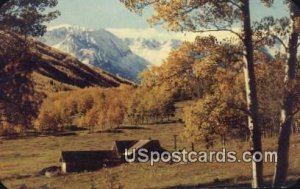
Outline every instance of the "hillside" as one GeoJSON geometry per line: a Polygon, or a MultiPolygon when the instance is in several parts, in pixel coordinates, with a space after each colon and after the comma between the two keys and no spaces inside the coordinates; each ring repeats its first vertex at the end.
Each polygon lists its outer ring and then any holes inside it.
{"type": "MultiPolygon", "coordinates": [[[[37,53],[41,58],[36,66],[33,76],[39,78],[43,78],[48,82],[59,83],[67,87],[80,87],[80,88],[93,86],[110,87],[115,87],[121,84],[131,84],[131,82],[116,76],[105,71],[99,68],[88,66],[82,63],[78,60],[72,56],[45,45],[37,41],[37,45],[36,47],[37,53]]],[[[39,84],[40,79],[34,79],[39,84]]]]}
{"type": "Polygon", "coordinates": [[[148,61],[141,57],[133,53],[126,43],[108,31],[103,29],[95,30],[83,28],[75,26],[65,25],[53,27],[48,29],[47,33],[41,38],[38,39],[48,45],[67,53],[71,54],[87,65],[92,65],[96,67],[100,68],[109,72],[134,81],[138,81],[139,73],[146,69],[150,65],[148,61]]]}
{"type": "Polygon", "coordinates": [[[22,124],[32,116],[36,115],[39,105],[44,97],[49,93],[87,87],[116,87],[122,84],[133,84],[125,79],[117,77],[98,68],[94,68],[86,65],[70,55],[61,52],[33,39],[29,38],[26,40],[22,37],[13,33],[0,31],[0,36],[0,84],[1,90],[0,95],[1,113],[0,122],[15,122],[22,124]],[[16,113],[15,117],[12,112],[16,113]]]}

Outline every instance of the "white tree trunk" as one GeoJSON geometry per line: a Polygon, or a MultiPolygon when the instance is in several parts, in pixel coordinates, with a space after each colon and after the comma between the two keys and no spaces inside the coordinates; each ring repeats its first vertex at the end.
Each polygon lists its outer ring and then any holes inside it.
{"type": "MultiPolygon", "coordinates": [[[[280,130],[278,142],[278,151],[277,149],[278,157],[278,161],[276,165],[273,183],[273,187],[279,187],[283,186],[286,180],[289,163],[289,154],[290,138],[292,126],[293,118],[294,101],[295,99],[294,90],[296,77],[297,61],[297,56],[298,34],[294,24],[292,35],[291,33],[289,40],[288,59],[286,66],[285,72],[284,89],[284,93],[283,106],[281,112],[280,130]]],[[[292,3],[290,4],[291,14],[291,19],[295,22],[296,17],[300,16],[300,12],[298,8],[292,3]]]]}
{"type": "MultiPolygon", "coordinates": [[[[248,117],[248,125],[250,132],[250,146],[252,154],[256,152],[262,152],[261,134],[261,130],[259,125],[258,116],[258,102],[257,95],[255,74],[254,67],[254,62],[252,33],[250,13],[250,7],[249,0],[243,0],[243,5],[242,9],[244,22],[243,31],[244,29],[244,43],[245,47],[244,68],[245,79],[246,93],[247,105],[249,114],[248,117]]],[[[263,186],[263,162],[256,162],[252,161],[252,188],[258,188],[263,186]]]]}

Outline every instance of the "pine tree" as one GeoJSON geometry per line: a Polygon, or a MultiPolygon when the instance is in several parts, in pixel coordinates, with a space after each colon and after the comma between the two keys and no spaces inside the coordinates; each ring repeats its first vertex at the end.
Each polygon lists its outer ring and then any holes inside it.
{"type": "Polygon", "coordinates": [[[57,0],[10,0],[1,4],[0,15],[0,29],[5,30],[16,32],[20,34],[34,36],[42,36],[46,31],[46,27],[45,22],[49,22],[56,18],[60,15],[59,11],[48,11],[47,8],[52,8],[56,6],[58,2],[57,0]]]}

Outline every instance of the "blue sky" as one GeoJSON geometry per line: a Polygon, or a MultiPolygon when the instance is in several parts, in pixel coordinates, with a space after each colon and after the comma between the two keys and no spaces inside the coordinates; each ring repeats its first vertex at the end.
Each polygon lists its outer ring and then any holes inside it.
{"type": "MultiPolygon", "coordinates": [[[[62,15],[51,23],[49,25],[49,29],[54,28],[54,26],[67,24],[68,25],[75,25],[87,28],[95,29],[104,28],[120,38],[131,38],[135,39],[140,38],[145,39],[155,39],[161,41],[168,41],[174,39],[193,42],[196,36],[202,36],[213,35],[219,39],[222,39],[230,37],[237,38],[229,32],[208,32],[203,34],[187,32],[183,33],[177,32],[170,32],[158,27],[150,28],[147,22],[147,18],[151,16],[152,12],[149,8],[145,11],[143,17],[131,12],[120,3],[120,0],[59,0],[59,5],[55,8],[59,10],[62,15]]],[[[272,8],[265,8],[260,4],[260,0],[251,0],[251,12],[254,20],[258,20],[265,16],[274,16],[278,17],[287,16],[288,10],[284,11],[282,2],[284,0],[275,0],[275,3],[272,8]]],[[[145,58],[151,62],[159,65],[168,55],[171,50],[170,48],[163,48],[163,50],[157,51],[141,50],[139,46],[134,46],[130,47],[133,52],[145,58]]]]}
{"type": "MultiPolygon", "coordinates": [[[[151,14],[151,10],[147,10],[143,16],[139,16],[133,13],[128,10],[121,4],[119,0],[58,0],[59,3],[56,9],[60,10],[62,15],[57,19],[49,24],[49,26],[64,24],[78,25],[89,28],[127,28],[144,29],[149,28],[146,20],[151,14]]],[[[287,11],[284,9],[282,9],[282,0],[275,0],[275,3],[271,9],[265,8],[260,8],[263,6],[258,6],[260,0],[251,0],[252,5],[251,7],[253,19],[257,19],[267,15],[281,16],[286,15],[287,11]]]]}
{"type": "Polygon", "coordinates": [[[57,0],[60,2],[56,8],[61,11],[61,16],[49,25],[69,24],[73,25],[77,25],[90,28],[147,28],[147,23],[145,15],[142,17],[132,13],[128,10],[117,0],[57,0]]]}

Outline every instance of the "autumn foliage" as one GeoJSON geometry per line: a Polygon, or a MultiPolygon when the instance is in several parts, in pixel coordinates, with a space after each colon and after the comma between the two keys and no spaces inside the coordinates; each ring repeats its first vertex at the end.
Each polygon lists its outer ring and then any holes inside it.
{"type": "Polygon", "coordinates": [[[62,92],[49,96],[42,104],[37,118],[34,123],[35,127],[40,130],[56,131],[60,131],[73,126],[87,128],[91,131],[98,130],[104,131],[114,129],[123,124],[135,125],[140,124],[157,122],[161,121],[174,110],[173,105],[172,97],[159,88],[154,88],[136,87],[125,85],[123,85],[117,88],[89,88],[66,92],[62,92]]]}
{"type": "MultiPolygon", "coordinates": [[[[143,86],[165,88],[166,94],[172,94],[174,101],[180,101],[191,100],[194,102],[185,108],[183,117],[185,124],[185,131],[182,135],[192,143],[201,142],[212,145],[215,140],[221,138],[223,142],[232,137],[247,140],[249,139],[249,130],[247,127],[247,117],[249,114],[247,107],[245,96],[245,81],[243,69],[243,62],[239,44],[231,44],[219,41],[213,36],[196,39],[194,43],[184,43],[178,50],[174,50],[160,67],[155,67],[143,73],[143,86]]],[[[273,134],[276,132],[277,125],[280,114],[280,105],[282,98],[282,90],[284,70],[283,61],[285,57],[279,53],[275,58],[269,56],[265,51],[255,51],[255,62],[259,103],[261,104],[259,111],[262,125],[262,129],[264,133],[273,134]]]]}
{"type": "MultiPolygon", "coordinates": [[[[247,140],[249,136],[249,131],[247,127],[247,110],[245,96],[244,85],[243,63],[238,44],[234,45],[224,42],[220,42],[213,36],[202,38],[197,38],[194,43],[184,42],[180,48],[171,52],[169,56],[160,67],[153,67],[141,73],[141,83],[138,87],[126,85],[116,88],[89,88],[66,92],[62,92],[49,96],[42,104],[35,125],[37,129],[57,131],[72,126],[77,126],[94,130],[104,130],[117,128],[121,125],[131,125],[161,123],[167,121],[174,116],[175,108],[175,103],[181,101],[192,100],[192,104],[185,107],[182,118],[185,123],[185,131],[181,135],[192,143],[203,142],[211,146],[217,138],[224,142],[232,137],[247,140]]],[[[259,100],[262,105],[259,110],[264,133],[272,133],[277,127],[273,124],[278,121],[282,94],[283,76],[284,70],[282,62],[285,56],[278,54],[275,60],[262,51],[257,51],[255,55],[259,100]]]]}
{"type": "Polygon", "coordinates": [[[126,100],[130,94],[131,88],[126,86],[122,87],[112,89],[98,88],[89,88],[66,92],[62,92],[52,95],[45,99],[40,109],[39,115],[34,124],[36,128],[43,130],[59,131],[71,126],[88,127],[92,132],[96,127],[102,130],[119,126],[123,122],[126,105],[126,100]]]}

